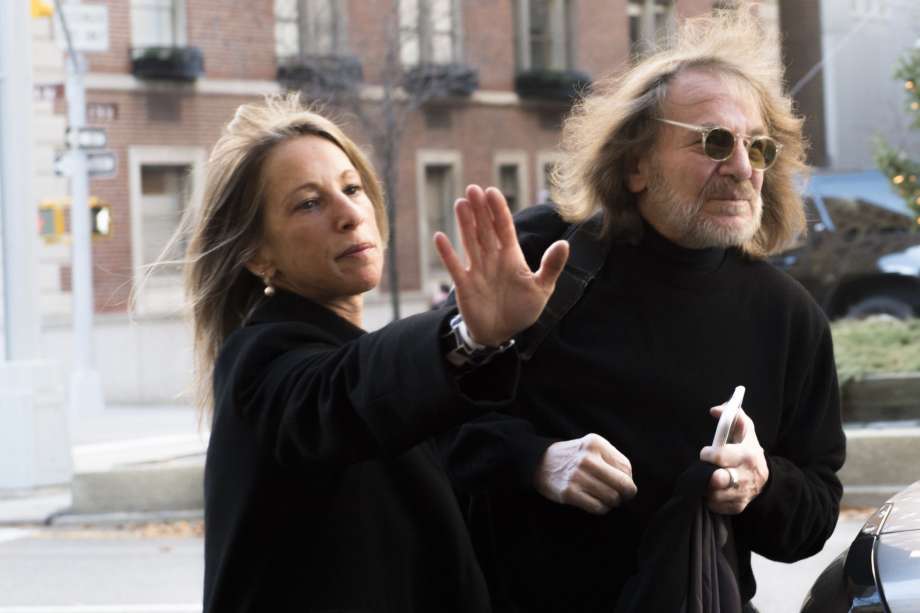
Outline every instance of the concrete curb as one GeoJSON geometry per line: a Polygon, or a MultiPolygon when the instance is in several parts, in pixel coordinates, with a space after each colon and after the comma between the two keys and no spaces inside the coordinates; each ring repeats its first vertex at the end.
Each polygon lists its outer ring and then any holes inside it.
{"type": "Polygon", "coordinates": [[[203,478],[204,456],[190,459],[117,468],[105,471],[74,474],[72,485],[73,503],[67,515],[94,515],[114,513],[160,513],[178,510],[203,510],[203,478]]]}
{"type": "MultiPolygon", "coordinates": [[[[204,452],[191,455],[131,464],[123,464],[77,473],[73,476],[70,501],[62,488],[48,489],[29,498],[24,493],[2,501],[2,524],[44,523],[61,524],[132,523],[197,519],[203,516],[203,484],[204,452]]],[[[916,422],[851,424],[845,428],[848,447],[847,461],[839,474],[845,488],[841,505],[849,507],[876,507],[897,492],[920,478],[920,425],[916,422]]]]}
{"type": "Polygon", "coordinates": [[[845,428],[847,440],[847,459],[839,475],[844,487],[842,503],[847,506],[878,506],[898,491],[920,479],[920,427],[914,422],[877,424],[853,424],[845,428]]]}

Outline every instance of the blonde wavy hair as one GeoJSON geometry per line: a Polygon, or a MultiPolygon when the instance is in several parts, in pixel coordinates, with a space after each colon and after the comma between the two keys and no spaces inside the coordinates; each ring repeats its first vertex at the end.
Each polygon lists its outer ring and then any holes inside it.
{"type": "Polygon", "coordinates": [[[298,94],[268,96],[263,102],[240,106],[211,151],[207,164],[205,185],[200,205],[189,207],[173,242],[188,237],[188,244],[184,260],[185,291],[192,322],[194,339],[196,403],[202,415],[211,416],[213,411],[213,366],[219,350],[228,336],[241,326],[264,297],[262,281],[244,267],[254,256],[262,238],[264,204],[266,189],[263,166],[270,151],[281,143],[301,136],[312,135],[327,139],[343,150],[359,174],[365,190],[374,207],[376,220],[383,242],[387,240],[388,228],[383,189],[370,162],[357,145],[331,120],[303,105],[298,94]]]}
{"type": "Polygon", "coordinates": [[[584,220],[597,210],[605,208],[604,232],[620,240],[635,241],[641,237],[642,225],[637,206],[638,197],[627,189],[626,180],[637,159],[654,147],[668,87],[678,74],[695,68],[722,75],[745,86],[758,102],[767,133],[784,146],[775,164],[765,173],[762,190],[763,212],[761,228],[741,249],[755,258],[778,252],[805,231],[805,217],[799,186],[807,175],[802,119],[794,114],[792,99],[783,93],[783,73],[777,41],[769,38],[748,5],[737,10],[714,11],[712,15],[685,20],[659,51],[637,61],[636,65],[622,74],[597,81],[589,94],[577,104],[563,125],[562,146],[565,155],[553,174],[553,197],[565,219],[572,222],[584,220]]]}

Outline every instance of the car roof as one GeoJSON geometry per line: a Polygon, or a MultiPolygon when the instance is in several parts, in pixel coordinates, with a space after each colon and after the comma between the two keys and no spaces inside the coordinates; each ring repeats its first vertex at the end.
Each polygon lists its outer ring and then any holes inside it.
{"type": "Polygon", "coordinates": [[[812,175],[804,191],[805,196],[833,197],[864,200],[878,205],[895,212],[913,216],[904,199],[895,192],[889,180],[878,170],[856,172],[816,174],[812,175]]]}

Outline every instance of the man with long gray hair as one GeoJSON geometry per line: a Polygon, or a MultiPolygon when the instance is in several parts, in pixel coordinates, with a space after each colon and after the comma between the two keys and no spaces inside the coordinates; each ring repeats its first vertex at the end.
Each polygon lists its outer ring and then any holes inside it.
{"type": "Polygon", "coordinates": [[[789,563],[817,553],[835,528],[842,488],[836,475],[846,455],[830,329],[823,313],[799,285],[764,261],[804,232],[804,213],[796,182],[805,174],[803,127],[783,89],[783,76],[776,45],[746,10],[684,21],[667,46],[618,76],[597,82],[567,120],[563,132],[564,158],[556,172],[555,206],[532,206],[517,217],[518,235],[532,268],[545,248],[572,227],[602,210],[602,266],[567,315],[553,325],[525,367],[517,403],[510,414],[491,414],[461,427],[448,444],[447,466],[459,489],[473,496],[471,525],[497,610],[538,611],[653,610],[640,603],[659,603],[657,610],[721,610],[715,605],[691,605],[683,592],[693,561],[662,569],[661,560],[690,546],[686,541],[708,524],[718,558],[702,561],[730,571],[710,600],[730,611],[723,589],[747,611],[756,588],[750,562],[752,552],[789,563]],[[699,465],[709,466],[695,500],[714,520],[675,531],[673,519],[699,465]],[[716,421],[736,386],[747,388],[736,427],[723,447],[713,443],[716,421]]]}

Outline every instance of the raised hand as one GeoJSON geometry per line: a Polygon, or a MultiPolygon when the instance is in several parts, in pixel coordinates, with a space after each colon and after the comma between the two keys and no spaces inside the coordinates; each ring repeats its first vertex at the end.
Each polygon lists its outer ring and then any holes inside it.
{"type": "Polygon", "coordinates": [[[439,254],[454,282],[459,310],[474,341],[486,346],[498,346],[535,322],[545,306],[568,257],[568,242],[556,241],[544,253],[539,270],[535,273],[531,271],[518,244],[515,230],[509,209],[501,192],[493,187],[484,191],[477,185],[469,185],[465,196],[455,202],[455,213],[461,238],[470,266],[464,267],[446,236],[440,232],[436,233],[434,239],[439,254]]]}

